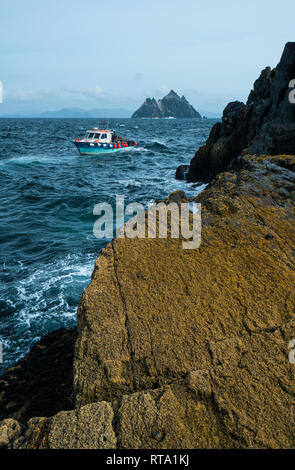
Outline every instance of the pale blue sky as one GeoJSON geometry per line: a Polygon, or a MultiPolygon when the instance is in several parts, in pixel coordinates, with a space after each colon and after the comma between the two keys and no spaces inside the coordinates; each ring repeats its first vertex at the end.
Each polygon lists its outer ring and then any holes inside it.
{"type": "Polygon", "coordinates": [[[90,0],[3,0],[0,7],[0,34],[1,52],[0,75],[4,88],[4,102],[0,106],[0,114],[15,112],[31,112],[69,107],[93,108],[104,107],[121,107],[133,110],[148,96],[161,97],[171,89],[185,95],[197,109],[220,112],[228,101],[236,99],[245,100],[256,78],[266,65],[275,66],[279,60],[285,43],[294,40],[295,20],[295,1],[283,0],[279,2],[263,0],[229,0],[217,1],[181,0],[114,0],[110,1],[90,0]]]}

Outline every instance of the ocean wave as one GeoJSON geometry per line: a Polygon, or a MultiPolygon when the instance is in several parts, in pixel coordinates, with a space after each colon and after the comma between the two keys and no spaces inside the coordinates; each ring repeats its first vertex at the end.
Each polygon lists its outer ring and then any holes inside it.
{"type": "MultiPolygon", "coordinates": [[[[92,119],[13,120],[13,130],[9,120],[1,119],[0,124],[0,209],[1,226],[5,228],[0,235],[2,258],[0,270],[1,281],[0,302],[0,336],[4,345],[4,370],[24,355],[39,337],[62,326],[74,326],[76,319],[76,310],[81,294],[89,282],[95,259],[99,251],[109,240],[96,240],[93,235],[93,206],[100,202],[115,203],[115,194],[124,194],[127,202],[138,202],[147,207],[148,202],[164,198],[177,189],[184,190],[188,197],[195,196],[201,188],[175,179],[175,170],[178,165],[188,163],[198,147],[203,144],[211,128],[211,124],[174,120],[141,120],[136,122],[126,119],[118,122],[125,125],[122,135],[137,141],[138,145],[118,153],[101,156],[80,157],[72,139],[93,126],[92,119]]],[[[109,121],[111,127],[118,121],[109,121]]]]}
{"type": "Polygon", "coordinates": [[[136,146],[138,147],[133,147],[133,149],[131,149],[135,152],[148,152],[150,151],[146,148],[141,146],[140,147],[136,146]]]}
{"type": "Polygon", "coordinates": [[[162,153],[174,153],[173,149],[166,144],[157,140],[155,140],[151,143],[147,144],[146,145],[145,147],[149,150],[150,150],[162,153]]]}
{"type": "Polygon", "coordinates": [[[64,326],[74,326],[76,319],[76,311],[80,296],[83,290],[89,282],[94,265],[95,255],[89,254],[85,256],[69,255],[47,264],[29,274],[23,264],[19,265],[19,270],[23,266],[24,276],[0,294],[0,303],[2,308],[0,332],[0,339],[3,343],[6,356],[10,358],[4,363],[5,369],[28,352],[34,343],[35,339],[51,330],[64,326]],[[8,310],[8,316],[5,315],[5,310],[8,310]]]}
{"type": "Polygon", "coordinates": [[[58,165],[64,162],[68,163],[75,158],[79,156],[78,154],[74,156],[72,155],[63,156],[62,158],[55,156],[49,156],[43,154],[39,155],[30,155],[18,156],[9,158],[5,158],[0,159],[0,166],[9,165],[32,165],[38,164],[47,165],[49,164],[58,165]]]}

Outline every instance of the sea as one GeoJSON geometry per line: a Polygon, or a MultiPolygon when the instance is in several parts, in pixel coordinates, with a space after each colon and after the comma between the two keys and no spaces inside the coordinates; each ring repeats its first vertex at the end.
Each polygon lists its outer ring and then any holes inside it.
{"type": "Polygon", "coordinates": [[[124,195],[126,203],[138,202],[147,207],[155,200],[167,197],[172,191],[183,190],[188,197],[196,196],[205,185],[175,180],[175,171],[178,165],[189,163],[195,152],[206,140],[216,119],[110,119],[108,124],[117,134],[136,141],[138,145],[133,149],[103,156],[80,156],[73,143],[73,138],[83,136],[86,130],[102,125],[97,119],[2,119],[0,124],[0,339],[3,357],[0,366],[0,373],[17,363],[44,334],[62,327],[73,327],[76,322],[76,311],[82,293],[89,283],[95,260],[100,250],[108,243],[109,239],[98,239],[94,237],[93,226],[97,216],[93,215],[94,206],[103,201],[115,205],[116,195],[124,195]]]}

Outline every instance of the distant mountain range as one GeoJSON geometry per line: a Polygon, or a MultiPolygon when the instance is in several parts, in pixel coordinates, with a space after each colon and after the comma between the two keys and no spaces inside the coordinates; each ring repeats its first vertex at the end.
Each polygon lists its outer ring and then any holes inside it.
{"type": "Polygon", "coordinates": [[[195,110],[192,105],[188,102],[184,96],[180,97],[175,91],[171,90],[165,97],[156,101],[155,98],[147,98],[143,104],[132,116],[132,118],[170,118],[168,117],[177,118],[201,118],[200,113],[195,110]]]}
{"type": "Polygon", "coordinates": [[[65,108],[55,111],[47,111],[39,113],[29,114],[15,114],[0,116],[3,117],[8,117],[37,118],[129,118],[132,113],[128,110],[120,108],[106,109],[101,108],[97,109],[85,110],[78,108],[65,108]]]}
{"type": "MultiPolygon", "coordinates": [[[[201,114],[209,118],[218,118],[221,116],[217,113],[208,112],[201,110],[199,114],[187,101],[184,97],[180,98],[175,92],[171,91],[168,95],[161,100],[157,100],[148,98],[144,103],[132,116],[133,117],[194,117],[201,118],[201,114]]],[[[115,108],[109,109],[101,108],[86,110],[79,108],[65,108],[55,111],[48,111],[36,113],[15,113],[0,115],[0,118],[102,118],[130,118],[131,116],[131,111],[121,108],[115,108]]]]}

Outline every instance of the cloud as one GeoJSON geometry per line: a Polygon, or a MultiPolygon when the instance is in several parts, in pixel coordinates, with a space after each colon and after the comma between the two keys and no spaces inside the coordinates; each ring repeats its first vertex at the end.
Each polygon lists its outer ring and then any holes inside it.
{"type": "Polygon", "coordinates": [[[93,88],[84,90],[80,90],[69,88],[62,87],[62,88],[54,90],[25,90],[19,89],[17,90],[5,89],[5,95],[6,101],[41,101],[45,99],[71,99],[81,101],[91,98],[95,98],[107,96],[107,95],[98,84],[93,88]]]}
{"type": "Polygon", "coordinates": [[[126,93],[106,92],[98,84],[90,88],[84,89],[76,89],[64,87],[63,88],[42,90],[8,89],[5,86],[4,95],[4,101],[1,105],[1,114],[22,113],[27,114],[46,111],[52,111],[63,108],[71,108],[77,107],[82,109],[105,108],[123,108],[132,110],[138,107],[138,100],[133,96],[126,93]]]}
{"type": "Polygon", "coordinates": [[[138,73],[133,74],[133,79],[137,81],[141,81],[143,79],[144,75],[144,74],[140,72],[136,72],[138,73]]]}
{"type": "Polygon", "coordinates": [[[38,91],[30,90],[10,90],[7,88],[5,88],[5,97],[6,101],[14,100],[21,101],[35,101],[41,99],[42,99],[42,92],[38,91]]]}
{"type": "Polygon", "coordinates": [[[98,85],[95,86],[95,92],[98,94],[104,93],[103,92],[102,88],[98,85]]]}

